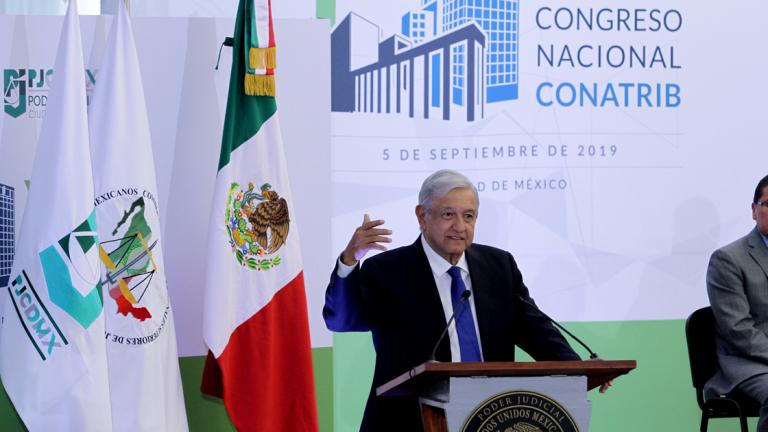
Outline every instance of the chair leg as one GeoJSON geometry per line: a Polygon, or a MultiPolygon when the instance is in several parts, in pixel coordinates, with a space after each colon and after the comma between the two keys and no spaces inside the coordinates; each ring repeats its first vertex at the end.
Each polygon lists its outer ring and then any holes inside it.
{"type": "Polygon", "coordinates": [[[740,424],[741,432],[748,432],[747,420],[745,416],[746,415],[741,414],[740,415],[739,420],[740,418],[740,424]]]}
{"type": "Polygon", "coordinates": [[[708,424],[708,420],[709,418],[707,413],[706,410],[703,410],[702,413],[700,428],[700,432],[707,432],[708,424]]]}
{"type": "Polygon", "coordinates": [[[739,417],[740,427],[740,431],[743,432],[748,432],[746,417],[745,413],[742,411],[741,407],[738,403],[734,401],[735,408],[737,416],[739,417]]]}

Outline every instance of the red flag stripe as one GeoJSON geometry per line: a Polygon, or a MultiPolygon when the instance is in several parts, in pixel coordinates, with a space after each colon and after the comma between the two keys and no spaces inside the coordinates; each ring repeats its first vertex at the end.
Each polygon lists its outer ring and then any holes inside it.
{"type": "Polygon", "coordinates": [[[205,367],[201,389],[203,393],[224,398],[224,404],[237,431],[318,431],[314,385],[303,271],[287,285],[277,292],[270,302],[234,331],[227,346],[217,360],[209,353],[205,367]]]}

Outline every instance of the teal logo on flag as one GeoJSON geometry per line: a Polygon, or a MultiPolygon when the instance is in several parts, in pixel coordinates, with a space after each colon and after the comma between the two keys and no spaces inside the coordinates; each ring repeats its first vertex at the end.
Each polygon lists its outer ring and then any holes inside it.
{"type": "Polygon", "coordinates": [[[54,354],[54,350],[68,344],[66,338],[42,301],[24,270],[11,283],[8,289],[11,302],[29,340],[43,361],[49,358],[54,354]]]}
{"type": "Polygon", "coordinates": [[[95,215],[95,209],[88,218],[71,232],[64,236],[57,242],[40,252],[40,258],[51,301],[68,314],[86,330],[98,317],[102,313],[103,305],[102,294],[100,289],[99,274],[98,238],[96,230],[95,215]]]}

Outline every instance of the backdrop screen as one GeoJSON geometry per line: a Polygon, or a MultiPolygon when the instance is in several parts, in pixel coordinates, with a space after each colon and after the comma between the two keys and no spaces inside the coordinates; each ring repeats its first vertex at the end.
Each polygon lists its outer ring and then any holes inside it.
{"type": "Polygon", "coordinates": [[[558,319],[576,321],[680,319],[707,301],[704,280],[708,257],[714,249],[747,233],[752,227],[749,208],[755,184],[768,171],[761,157],[765,143],[762,74],[766,64],[760,41],[748,36],[768,7],[759,3],[731,8],[705,7],[694,1],[588,2],[495,0],[395,1],[390,2],[337,0],[337,22],[332,31],[332,179],[335,199],[333,224],[335,249],[340,251],[365,212],[387,221],[397,246],[411,243],[419,233],[413,211],[419,186],[428,174],[443,167],[463,171],[479,189],[481,204],[475,241],[509,250],[516,258],[534,298],[558,319]]]}

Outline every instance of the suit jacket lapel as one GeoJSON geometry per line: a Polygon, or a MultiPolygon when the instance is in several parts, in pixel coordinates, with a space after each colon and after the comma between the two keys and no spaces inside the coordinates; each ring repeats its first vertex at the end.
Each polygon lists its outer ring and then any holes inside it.
{"type": "Polygon", "coordinates": [[[761,235],[756,227],[747,235],[748,252],[760,267],[768,277],[768,246],[766,246],[761,235]]]}
{"type": "MultiPolygon", "coordinates": [[[[437,307],[443,316],[442,311],[442,305],[430,265],[425,253],[419,237],[410,247],[412,254],[409,276],[413,278],[414,285],[423,288],[418,291],[418,295],[429,301],[426,303],[430,312],[437,307]]],[[[446,320],[443,317],[443,322],[446,320]]]]}

